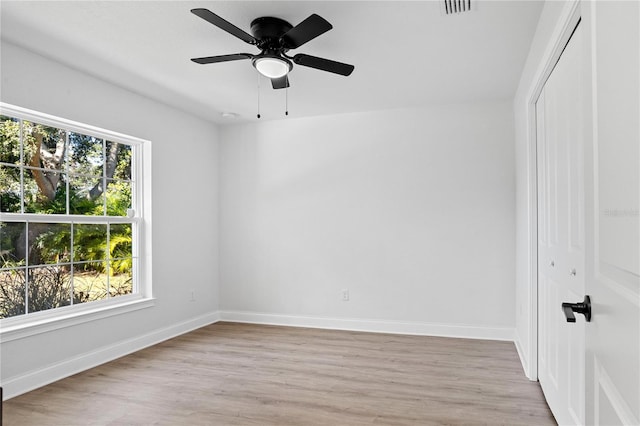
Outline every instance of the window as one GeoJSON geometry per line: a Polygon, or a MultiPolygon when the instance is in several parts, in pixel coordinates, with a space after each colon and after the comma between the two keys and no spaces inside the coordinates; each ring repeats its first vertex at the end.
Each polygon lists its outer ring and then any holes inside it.
{"type": "Polygon", "coordinates": [[[143,265],[144,204],[142,158],[146,141],[20,108],[2,104],[0,119],[0,319],[21,318],[43,318],[44,313],[72,312],[77,305],[96,306],[141,298],[150,292],[140,282],[148,265],[143,265]]]}

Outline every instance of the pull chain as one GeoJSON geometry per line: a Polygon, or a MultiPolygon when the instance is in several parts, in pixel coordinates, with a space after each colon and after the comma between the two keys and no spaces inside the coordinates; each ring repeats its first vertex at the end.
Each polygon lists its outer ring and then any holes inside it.
{"type": "Polygon", "coordinates": [[[285,89],[285,115],[288,116],[288,84],[285,89]]]}
{"type": "Polygon", "coordinates": [[[259,119],[261,118],[260,109],[260,74],[258,73],[256,73],[257,77],[257,86],[258,90],[257,97],[257,118],[259,119]]]}

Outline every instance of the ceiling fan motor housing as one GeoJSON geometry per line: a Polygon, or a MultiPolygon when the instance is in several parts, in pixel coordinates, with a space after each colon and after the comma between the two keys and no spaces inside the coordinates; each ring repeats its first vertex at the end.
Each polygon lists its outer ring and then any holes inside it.
{"type": "Polygon", "coordinates": [[[251,33],[257,40],[257,46],[263,50],[277,52],[277,51],[286,52],[288,49],[283,46],[282,38],[293,26],[288,22],[282,19],[274,17],[260,17],[255,19],[251,23],[251,33]]]}

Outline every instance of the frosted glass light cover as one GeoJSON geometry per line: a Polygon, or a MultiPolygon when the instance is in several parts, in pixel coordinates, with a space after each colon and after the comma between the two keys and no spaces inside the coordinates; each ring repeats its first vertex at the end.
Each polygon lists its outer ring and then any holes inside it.
{"type": "Polygon", "coordinates": [[[275,58],[265,57],[267,58],[261,58],[256,60],[254,64],[255,68],[263,75],[269,78],[279,78],[285,76],[289,71],[289,65],[285,61],[275,58]]]}

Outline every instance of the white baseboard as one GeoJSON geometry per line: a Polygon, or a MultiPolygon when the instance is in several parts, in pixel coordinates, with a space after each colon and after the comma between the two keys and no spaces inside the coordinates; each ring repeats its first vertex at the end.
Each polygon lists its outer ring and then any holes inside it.
{"type": "Polygon", "coordinates": [[[524,373],[527,378],[532,381],[537,381],[537,378],[530,375],[529,362],[528,358],[526,357],[526,353],[522,347],[521,339],[516,329],[514,332],[514,341],[518,355],[522,365],[524,373]]]}
{"type": "Polygon", "coordinates": [[[153,332],[73,357],[62,362],[15,377],[3,381],[3,399],[6,400],[51,383],[140,350],[196,329],[219,321],[219,314],[217,312],[207,314],[157,330],[153,332]]]}
{"type": "Polygon", "coordinates": [[[441,324],[414,322],[375,320],[348,319],[270,314],[238,311],[219,311],[220,321],[224,321],[302,327],[385,333],[434,336],[491,340],[514,341],[514,329],[507,327],[489,327],[453,324],[441,324]]]}

